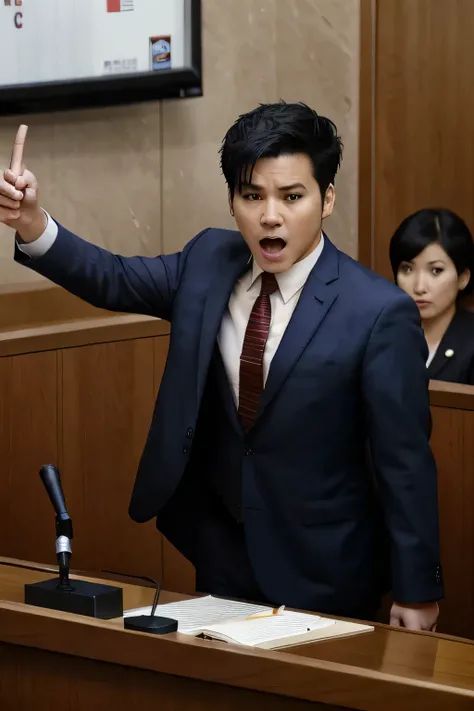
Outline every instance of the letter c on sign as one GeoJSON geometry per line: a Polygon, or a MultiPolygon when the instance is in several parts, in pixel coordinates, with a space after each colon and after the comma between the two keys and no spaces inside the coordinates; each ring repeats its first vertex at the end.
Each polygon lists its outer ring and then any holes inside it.
{"type": "Polygon", "coordinates": [[[22,23],[23,13],[21,12],[16,12],[14,18],[14,23],[16,28],[19,29],[23,27],[23,21],[22,23]]]}

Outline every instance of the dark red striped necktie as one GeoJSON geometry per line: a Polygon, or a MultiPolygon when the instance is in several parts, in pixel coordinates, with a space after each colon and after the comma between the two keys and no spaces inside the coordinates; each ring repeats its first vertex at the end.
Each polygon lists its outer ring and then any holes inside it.
{"type": "Polygon", "coordinates": [[[238,412],[244,430],[248,431],[253,424],[257,414],[260,396],[264,388],[263,356],[269,333],[271,318],[271,308],[270,295],[279,287],[275,275],[264,271],[261,275],[261,291],[255,302],[251,312],[245,334],[240,360],[239,393],[239,403],[238,412]]]}

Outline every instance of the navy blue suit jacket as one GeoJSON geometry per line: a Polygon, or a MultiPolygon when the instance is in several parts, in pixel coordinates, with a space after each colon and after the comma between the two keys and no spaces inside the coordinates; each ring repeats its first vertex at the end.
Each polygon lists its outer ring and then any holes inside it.
{"type": "MultiPolygon", "coordinates": [[[[374,493],[379,496],[390,543],[390,566],[394,599],[403,603],[438,600],[443,594],[439,559],[437,477],[429,442],[431,424],[426,367],[427,349],[415,303],[394,285],[366,269],[340,251],[327,239],[321,256],[307,280],[294,313],[271,365],[256,424],[247,436],[242,435],[242,510],[251,561],[262,590],[271,598],[313,609],[325,595],[364,597],[374,576],[374,552],[379,534],[374,493]],[[375,485],[367,466],[367,443],[375,475],[375,485]]],[[[94,305],[110,310],[152,315],[172,322],[169,353],[152,421],[132,495],[130,514],[135,521],[146,521],[158,515],[176,491],[188,463],[194,431],[221,320],[236,281],[248,266],[249,251],[239,232],[209,228],[198,235],[179,253],[153,258],[117,256],[84,241],[60,226],[57,241],[43,257],[31,260],[17,249],[16,259],[94,305]]],[[[182,538],[187,522],[176,509],[173,517],[182,538]]]]}

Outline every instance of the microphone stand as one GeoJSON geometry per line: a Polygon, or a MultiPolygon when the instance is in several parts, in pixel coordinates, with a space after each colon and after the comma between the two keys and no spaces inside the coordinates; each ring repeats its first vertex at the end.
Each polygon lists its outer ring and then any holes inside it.
{"type": "Polygon", "coordinates": [[[72,521],[69,517],[67,513],[56,514],[56,553],[59,571],[59,577],[58,590],[72,592],[74,589],[70,582],[69,573],[71,554],[71,547],[70,542],[73,537],[72,521]]]}
{"type": "Polygon", "coordinates": [[[161,586],[159,581],[157,581],[155,593],[150,615],[143,615],[127,617],[124,618],[124,628],[128,630],[143,632],[156,635],[161,635],[178,631],[178,622],[174,619],[155,615],[161,590],[161,586]]]}
{"type": "Polygon", "coordinates": [[[26,604],[104,619],[111,619],[123,616],[123,590],[119,587],[78,579],[72,584],[69,577],[69,571],[71,555],[71,541],[73,537],[72,520],[67,512],[58,469],[52,465],[44,465],[40,471],[40,475],[56,514],[56,554],[58,565],[59,577],[32,584],[26,584],[24,588],[26,604]]]}

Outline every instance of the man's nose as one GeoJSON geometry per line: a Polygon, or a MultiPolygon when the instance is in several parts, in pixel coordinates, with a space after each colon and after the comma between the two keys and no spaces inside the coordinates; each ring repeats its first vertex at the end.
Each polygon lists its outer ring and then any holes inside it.
{"type": "Polygon", "coordinates": [[[261,218],[261,224],[271,226],[279,226],[282,222],[282,217],[278,208],[277,202],[274,200],[268,200],[263,202],[264,207],[261,218]]]}

